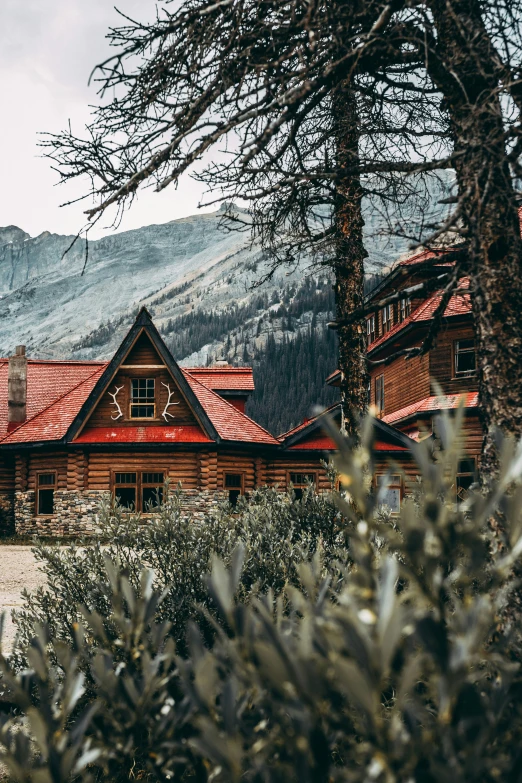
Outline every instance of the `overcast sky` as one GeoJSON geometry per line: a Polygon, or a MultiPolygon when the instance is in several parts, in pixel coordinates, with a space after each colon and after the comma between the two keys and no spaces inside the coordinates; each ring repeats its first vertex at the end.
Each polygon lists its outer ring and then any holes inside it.
{"type": "MultiPolygon", "coordinates": [[[[2,98],[0,120],[0,226],[16,225],[35,236],[45,230],[57,233],[75,233],[84,223],[81,206],[59,207],[60,203],[70,200],[80,194],[79,182],[56,187],[58,177],[37,147],[40,131],[59,132],[70,119],[74,130],[79,131],[89,117],[88,105],[96,102],[95,89],[86,85],[93,66],[105,58],[109,49],[105,36],[109,25],[119,23],[113,0],[0,0],[0,88],[2,98]]],[[[168,188],[160,194],[144,191],[126,214],[118,231],[163,222],[195,213],[202,193],[200,185],[187,176],[177,190],[168,188]]],[[[116,0],[117,8],[132,17],[146,18],[154,13],[155,0],[116,0]]],[[[96,235],[109,233],[108,229],[101,228],[96,235]]]]}

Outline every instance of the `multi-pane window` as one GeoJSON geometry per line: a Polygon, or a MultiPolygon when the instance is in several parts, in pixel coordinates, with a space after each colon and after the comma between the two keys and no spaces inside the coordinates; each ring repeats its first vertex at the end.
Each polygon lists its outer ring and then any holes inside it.
{"type": "Polygon", "coordinates": [[[455,367],[455,375],[465,376],[472,375],[476,372],[476,360],[475,343],[473,339],[465,339],[461,340],[455,341],[454,345],[455,367]]]}
{"type": "Polygon", "coordinates": [[[382,374],[375,378],[375,405],[377,409],[378,413],[383,413],[384,409],[384,375],[382,374]]]}
{"type": "Polygon", "coordinates": [[[367,320],[367,343],[370,344],[374,341],[376,337],[375,326],[375,315],[371,315],[367,320]]]}
{"type": "Polygon", "coordinates": [[[382,313],[382,317],[383,333],[389,332],[392,327],[393,323],[393,304],[389,304],[383,308],[382,313]]]}
{"type": "Polygon", "coordinates": [[[244,489],[243,474],[225,473],[224,478],[224,487],[228,494],[228,500],[234,508],[237,504],[238,498],[243,493],[244,489]]]}
{"type": "Polygon", "coordinates": [[[130,418],[155,418],[155,380],[152,378],[136,378],[131,380],[131,393],[130,418]]]}
{"type": "Polygon", "coordinates": [[[50,516],[54,514],[54,496],[56,484],[56,472],[50,472],[48,473],[41,473],[37,474],[37,486],[36,511],[38,515],[43,515],[50,516]]]}
{"type": "Polygon", "coordinates": [[[400,322],[404,321],[410,315],[411,311],[411,302],[409,297],[404,297],[400,299],[399,307],[400,315],[400,322]]]}
{"type": "Polygon", "coordinates": [[[457,469],[456,482],[456,488],[457,502],[460,502],[466,499],[471,486],[476,480],[476,466],[474,457],[459,460],[457,469]]]}
{"type": "Polygon", "coordinates": [[[401,500],[402,484],[400,475],[375,475],[376,488],[379,494],[379,505],[388,507],[393,515],[399,513],[401,500]]]}
{"type": "Polygon", "coordinates": [[[289,478],[290,482],[293,486],[293,490],[295,497],[299,500],[303,497],[304,491],[309,485],[316,485],[316,473],[311,473],[297,472],[295,473],[290,473],[289,478]]]}
{"type": "Polygon", "coordinates": [[[164,473],[160,471],[148,472],[136,472],[114,472],[114,497],[122,508],[129,511],[149,512],[163,503],[164,473]]]}

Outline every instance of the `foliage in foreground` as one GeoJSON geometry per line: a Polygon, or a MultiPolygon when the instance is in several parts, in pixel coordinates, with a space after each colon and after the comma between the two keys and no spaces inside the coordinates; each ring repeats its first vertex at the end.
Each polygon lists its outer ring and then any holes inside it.
{"type": "Polygon", "coordinates": [[[152,588],[163,597],[155,616],[156,622],[169,622],[169,634],[175,641],[179,652],[184,648],[186,621],[201,617],[198,606],[212,607],[204,577],[210,571],[212,556],[216,553],[227,566],[239,541],[245,546],[245,556],[238,596],[245,599],[253,592],[265,592],[269,588],[279,594],[287,583],[298,583],[296,564],[314,552],[320,537],[327,562],[345,557],[340,521],[341,515],[329,496],[320,497],[308,490],[301,502],[294,502],[293,494],[266,488],[253,492],[249,499],[241,498],[235,512],[226,504],[200,521],[194,521],[182,510],[183,492],[172,491],[166,492],[166,501],[155,517],[145,523],[138,514],[129,514],[113,504],[108,495],[101,509],[99,533],[83,545],[61,546],[37,543],[33,552],[46,577],[46,586],[23,594],[24,608],[13,613],[18,639],[12,658],[13,664],[20,669],[27,665],[25,651],[34,635],[35,624],[46,625],[51,638],[73,643],[72,626],[82,618],[81,606],[107,620],[112,612],[112,584],[107,572],[106,561],[114,563],[135,590],[139,591],[143,568],[147,567],[154,572],[152,588]]]}
{"type": "Polygon", "coordinates": [[[141,570],[139,585],[107,558],[108,608],[104,615],[84,609],[82,622],[71,628],[71,643],[49,639],[45,628],[39,629],[28,650],[29,669],[15,676],[5,658],[1,666],[21,715],[5,719],[1,736],[12,777],[17,781],[126,780],[134,777],[156,781],[351,781],[355,782],[516,781],[522,779],[522,705],[517,627],[503,611],[515,584],[511,572],[522,551],[522,448],[504,442],[501,475],[486,495],[474,491],[458,509],[449,477],[458,456],[454,432],[447,421],[442,431],[446,450],[435,465],[421,444],[415,453],[423,483],[415,502],[406,502],[395,525],[377,513],[380,499],[366,492],[368,432],[358,453],[342,448],[338,466],[350,499],[339,497],[351,557],[343,562],[324,562],[321,546],[295,566],[300,581],[279,593],[241,595],[249,548],[238,544],[226,564],[215,556],[207,585],[210,599],[204,612],[215,633],[209,644],[194,621],[188,624],[186,656],[177,653],[150,570],[141,570]],[[499,512],[503,530],[501,547],[491,545],[488,520],[499,512]],[[95,699],[84,697],[87,677],[94,683],[95,699]]]}

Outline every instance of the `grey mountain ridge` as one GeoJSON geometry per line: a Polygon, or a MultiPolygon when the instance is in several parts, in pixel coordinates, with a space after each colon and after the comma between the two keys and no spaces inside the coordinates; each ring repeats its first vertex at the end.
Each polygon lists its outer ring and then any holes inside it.
{"type": "MultiPolygon", "coordinates": [[[[34,238],[16,226],[0,228],[0,353],[5,356],[18,344],[26,344],[29,356],[44,358],[106,358],[111,355],[142,303],[149,307],[161,333],[173,319],[191,312],[224,312],[231,307],[245,306],[262,292],[277,303],[278,295],[299,284],[311,271],[306,261],[296,270],[282,269],[259,289],[252,288],[267,269],[261,248],[251,244],[249,234],[223,230],[221,223],[222,214],[220,210],[110,235],[89,243],[89,255],[84,274],[85,247],[81,240],[63,257],[74,237],[45,232],[34,238]],[[84,340],[109,321],[114,327],[104,338],[84,340]]],[[[301,328],[310,328],[311,312],[301,315],[291,332],[275,319],[259,325],[259,316],[241,330],[243,336],[261,349],[271,331],[278,342],[287,331],[290,340],[301,328]]],[[[221,336],[188,355],[175,357],[185,363],[206,363],[225,352],[225,339],[221,336]]],[[[373,243],[372,261],[388,264],[408,247],[403,239],[387,244],[377,237],[373,243]]],[[[233,351],[228,348],[228,359],[239,356],[241,348],[232,332],[233,351]]],[[[318,313],[318,325],[325,323],[332,314],[318,313]]],[[[370,231],[376,229],[370,219],[370,231]]]]}

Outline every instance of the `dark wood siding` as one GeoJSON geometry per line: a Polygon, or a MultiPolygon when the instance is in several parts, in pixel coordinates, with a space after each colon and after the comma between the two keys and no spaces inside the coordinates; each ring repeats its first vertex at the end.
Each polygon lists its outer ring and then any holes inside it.
{"type": "Polygon", "coordinates": [[[445,394],[453,394],[468,391],[475,391],[478,387],[477,376],[455,377],[454,342],[460,339],[474,339],[474,329],[470,324],[451,327],[447,327],[441,331],[435,344],[429,354],[430,364],[430,376],[434,382],[432,391],[434,395],[437,383],[440,387],[445,394]]]}
{"type": "Polygon", "coordinates": [[[104,394],[90,417],[88,426],[93,427],[148,425],[149,426],[171,424],[194,425],[198,423],[195,417],[168,371],[160,369],[120,369],[104,394]],[[130,419],[131,378],[155,378],[155,388],[156,415],[155,419],[130,419]],[[116,398],[125,417],[115,420],[111,417],[116,414],[117,409],[108,393],[114,393],[118,387],[122,387],[116,398]],[[167,385],[172,393],[171,401],[176,404],[168,408],[168,412],[173,415],[174,419],[169,418],[167,423],[162,416],[169,397],[167,385]]]}
{"type": "Polygon", "coordinates": [[[415,357],[407,361],[401,356],[388,365],[376,367],[370,370],[372,386],[372,397],[371,402],[375,404],[375,377],[384,374],[384,407],[383,416],[392,413],[428,396],[430,392],[429,359],[427,355],[422,357],[415,357]]]}

